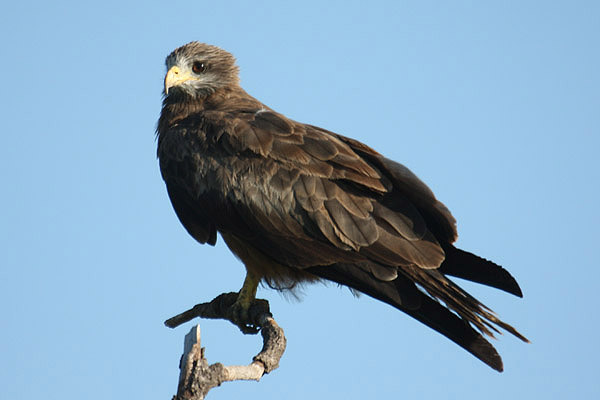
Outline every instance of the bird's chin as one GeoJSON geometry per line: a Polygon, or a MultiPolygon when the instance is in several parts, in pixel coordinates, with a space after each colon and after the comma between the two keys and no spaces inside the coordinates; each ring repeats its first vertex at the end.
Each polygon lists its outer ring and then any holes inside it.
{"type": "Polygon", "coordinates": [[[168,89],[168,93],[164,94],[165,101],[174,102],[178,102],[182,101],[195,99],[196,95],[194,91],[189,88],[182,86],[175,86],[168,89]]]}
{"type": "Polygon", "coordinates": [[[215,91],[210,88],[198,88],[187,85],[181,85],[169,88],[168,93],[164,95],[165,100],[169,102],[180,102],[185,101],[196,100],[210,96],[215,91]]]}

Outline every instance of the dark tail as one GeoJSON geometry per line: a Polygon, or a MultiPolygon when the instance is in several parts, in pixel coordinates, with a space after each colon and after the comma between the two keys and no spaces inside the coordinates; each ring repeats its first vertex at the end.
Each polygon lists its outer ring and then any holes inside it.
{"type": "Polygon", "coordinates": [[[447,256],[438,271],[444,274],[453,276],[497,288],[520,297],[524,297],[518,284],[508,271],[496,264],[490,261],[460,249],[448,244],[442,246],[447,256]]]}
{"type": "Polygon", "coordinates": [[[308,271],[318,276],[350,287],[395,307],[442,334],[462,347],[494,369],[501,372],[503,368],[502,360],[493,346],[479,333],[475,330],[465,321],[419,290],[411,280],[400,274],[396,280],[387,282],[375,279],[369,273],[354,265],[348,264],[336,264],[328,266],[308,268],[308,271]]]}

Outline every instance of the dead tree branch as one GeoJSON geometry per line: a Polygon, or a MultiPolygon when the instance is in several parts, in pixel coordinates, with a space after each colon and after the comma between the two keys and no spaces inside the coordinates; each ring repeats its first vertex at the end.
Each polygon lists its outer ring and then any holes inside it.
{"type": "MultiPolygon", "coordinates": [[[[286,340],[282,329],[277,325],[270,312],[268,302],[264,300],[257,300],[250,310],[249,323],[260,330],[263,340],[263,347],[260,353],[255,356],[250,364],[246,366],[225,366],[220,363],[209,365],[204,355],[204,350],[201,346],[199,325],[197,325],[186,335],[184,343],[184,351],[180,363],[180,374],[177,395],[173,396],[173,400],[199,400],[204,399],[209,390],[227,381],[244,380],[254,380],[259,381],[263,375],[277,368],[286,346],[286,340]]],[[[209,303],[198,304],[193,308],[166,321],[165,325],[175,327],[196,317],[224,319],[232,321],[230,309],[238,293],[227,293],[219,296],[209,303]]]]}

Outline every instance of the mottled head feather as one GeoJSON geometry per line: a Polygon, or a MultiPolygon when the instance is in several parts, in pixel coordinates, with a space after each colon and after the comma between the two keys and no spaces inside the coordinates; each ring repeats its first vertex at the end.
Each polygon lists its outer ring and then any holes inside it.
{"type": "Polygon", "coordinates": [[[227,87],[234,87],[239,86],[239,68],[237,67],[235,57],[230,53],[216,46],[198,42],[191,42],[174,50],[166,59],[165,63],[168,70],[174,66],[178,66],[182,71],[190,71],[194,62],[201,62],[205,65],[206,69],[202,74],[199,80],[190,81],[179,88],[186,92],[186,93],[195,97],[205,97],[213,93],[220,88],[227,87]]]}

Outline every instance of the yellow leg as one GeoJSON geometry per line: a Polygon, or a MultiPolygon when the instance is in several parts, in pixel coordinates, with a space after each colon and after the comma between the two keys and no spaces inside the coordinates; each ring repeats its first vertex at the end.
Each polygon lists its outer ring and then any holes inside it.
{"type": "Polygon", "coordinates": [[[236,300],[230,309],[230,321],[236,325],[245,333],[257,334],[258,329],[250,320],[249,310],[256,300],[257,289],[260,279],[248,272],[243,285],[239,292],[236,300]]]}
{"type": "Polygon", "coordinates": [[[238,298],[236,302],[241,308],[247,310],[256,298],[257,289],[260,279],[259,279],[249,272],[247,272],[243,285],[239,292],[238,298]]]}

